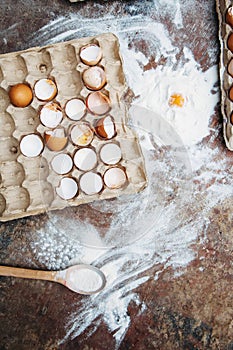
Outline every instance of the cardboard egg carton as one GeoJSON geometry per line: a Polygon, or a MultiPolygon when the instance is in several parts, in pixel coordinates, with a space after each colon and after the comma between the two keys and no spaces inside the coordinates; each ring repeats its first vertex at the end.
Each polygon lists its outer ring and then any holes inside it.
{"type": "Polygon", "coordinates": [[[224,137],[226,145],[229,150],[233,151],[233,117],[231,117],[233,110],[233,102],[230,96],[230,90],[233,84],[233,76],[229,72],[229,65],[233,57],[233,52],[229,49],[228,44],[228,39],[230,34],[233,33],[233,27],[227,21],[227,12],[233,5],[232,0],[216,0],[216,7],[218,15],[219,21],[219,37],[221,50],[220,57],[219,72],[220,76],[221,96],[221,110],[223,118],[223,129],[224,137]]]}
{"type": "MultiPolygon", "coordinates": [[[[50,210],[62,209],[68,206],[74,206],[93,201],[117,197],[123,194],[137,193],[145,187],[147,182],[144,165],[144,161],[136,134],[127,125],[128,114],[122,98],[126,90],[126,86],[119,49],[118,39],[111,32],[93,37],[77,39],[44,47],[37,47],[22,51],[0,55],[0,184],[0,220],[5,221],[41,213],[50,210]],[[114,142],[120,145],[122,156],[119,166],[125,169],[127,182],[124,187],[116,189],[108,189],[105,184],[100,194],[88,195],[79,190],[77,194],[73,199],[65,200],[58,196],[56,189],[64,175],[59,175],[54,172],[51,166],[51,161],[56,154],[63,153],[73,154],[79,148],[70,142],[62,152],[51,152],[45,144],[42,153],[38,156],[30,158],[23,155],[20,150],[20,142],[24,136],[32,133],[39,134],[43,138],[47,128],[40,123],[39,110],[45,103],[40,101],[34,96],[31,104],[24,108],[15,107],[11,104],[8,92],[12,85],[24,82],[32,87],[39,79],[52,77],[57,85],[58,93],[55,99],[63,108],[68,100],[77,97],[85,99],[91,91],[86,88],[82,80],[82,73],[87,67],[80,59],[79,53],[81,48],[91,43],[96,43],[102,50],[103,55],[99,64],[105,69],[107,84],[100,90],[110,97],[111,109],[109,113],[114,119],[117,133],[113,140],[103,141],[95,135],[90,146],[95,149],[98,157],[98,163],[94,171],[102,175],[110,167],[101,161],[99,155],[100,147],[109,142],[114,142]]],[[[79,179],[83,172],[74,167],[66,176],[74,178],[79,185],[79,179]]],[[[64,115],[61,124],[67,131],[74,122],[64,115]]],[[[92,123],[100,117],[88,112],[82,120],[92,123]]]]}

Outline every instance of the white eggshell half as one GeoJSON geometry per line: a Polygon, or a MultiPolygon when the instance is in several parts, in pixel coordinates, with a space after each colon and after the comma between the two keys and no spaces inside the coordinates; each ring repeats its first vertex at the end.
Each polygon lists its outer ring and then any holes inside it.
{"type": "Polygon", "coordinates": [[[80,57],[83,62],[89,65],[94,65],[98,63],[102,57],[102,52],[101,48],[98,45],[94,44],[90,44],[92,45],[87,45],[87,46],[82,48],[80,52],[80,57]]]}
{"type": "Polygon", "coordinates": [[[53,102],[49,102],[43,106],[40,113],[40,117],[41,123],[45,126],[50,128],[54,128],[58,126],[62,120],[63,116],[62,110],[58,104],[53,102]]]}
{"type": "Polygon", "coordinates": [[[116,189],[121,187],[125,184],[127,179],[126,176],[125,172],[120,168],[116,167],[114,167],[107,170],[104,175],[104,182],[107,187],[111,189],[116,189]]]}
{"type": "Polygon", "coordinates": [[[75,121],[79,120],[85,115],[86,111],[86,107],[83,101],[77,98],[75,98],[70,100],[66,103],[65,110],[66,115],[72,120],[76,120],[75,121]]]}
{"type": "Polygon", "coordinates": [[[80,146],[85,146],[89,145],[92,141],[93,137],[93,132],[90,126],[86,123],[83,123],[81,122],[76,124],[71,127],[70,136],[71,139],[74,144],[80,146]]]}
{"type": "Polygon", "coordinates": [[[116,144],[114,143],[108,143],[103,146],[100,151],[100,157],[101,159],[105,164],[112,165],[116,164],[121,160],[122,156],[121,148],[116,144]]]}
{"type": "Polygon", "coordinates": [[[82,191],[88,195],[93,195],[98,193],[102,190],[103,186],[103,182],[102,178],[99,174],[92,172],[87,172],[81,176],[79,184],[82,191]]]}
{"type": "Polygon", "coordinates": [[[79,170],[86,171],[92,170],[96,165],[97,163],[97,156],[94,150],[90,148],[82,148],[77,151],[74,156],[74,163],[75,165],[79,170]]]}
{"type": "Polygon", "coordinates": [[[73,178],[65,177],[61,179],[59,187],[56,188],[56,191],[59,196],[63,199],[67,200],[71,199],[76,196],[76,195],[78,191],[78,187],[77,183],[73,178]]]}
{"type": "Polygon", "coordinates": [[[44,78],[46,79],[41,79],[36,82],[34,88],[35,94],[38,99],[44,101],[48,101],[54,98],[57,92],[57,88],[55,83],[50,79],[48,79],[44,78]]]}
{"type": "Polygon", "coordinates": [[[70,172],[73,166],[73,161],[71,157],[68,154],[62,153],[57,155],[52,159],[51,165],[52,169],[58,174],[62,174],[60,175],[66,174],[70,172]]]}
{"type": "Polygon", "coordinates": [[[102,68],[98,66],[94,66],[89,68],[83,72],[83,76],[82,77],[83,81],[87,88],[91,89],[92,90],[98,90],[102,88],[105,85],[106,81],[106,77],[105,72],[102,68]]]}
{"type": "Polygon", "coordinates": [[[42,141],[40,137],[38,135],[32,134],[30,134],[23,137],[20,143],[20,149],[23,155],[24,155],[27,157],[35,157],[39,155],[42,151],[44,146],[42,141]]]}

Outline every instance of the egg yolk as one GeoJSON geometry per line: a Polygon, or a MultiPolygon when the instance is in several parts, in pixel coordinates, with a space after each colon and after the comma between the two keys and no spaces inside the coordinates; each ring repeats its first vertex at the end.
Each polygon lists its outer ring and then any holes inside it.
{"type": "Polygon", "coordinates": [[[79,136],[78,143],[81,145],[86,145],[86,144],[89,140],[92,135],[92,133],[88,132],[84,133],[80,138],[79,136]]]}
{"type": "Polygon", "coordinates": [[[170,96],[169,101],[169,106],[173,107],[174,106],[182,108],[184,104],[185,100],[183,96],[181,95],[183,94],[174,94],[170,96]]]}

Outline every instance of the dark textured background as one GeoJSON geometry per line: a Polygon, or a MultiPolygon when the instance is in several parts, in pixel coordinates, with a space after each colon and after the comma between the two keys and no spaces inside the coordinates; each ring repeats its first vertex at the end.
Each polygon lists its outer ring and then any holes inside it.
{"type": "MultiPolygon", "coordinates": [[[[232,233],[232,199],[228,199],[212,210],[209,217],[210,224],[206,233],[207,238],[204,245],[201,240],[197,240],[195,247],[198,256],[188,267],[186,273],[174,279],[172,270],[168,268],[161,273],[158,281],[150,280],[139,287],[137,291],[148,308],[139,316],[135,303],[131,303],[127,311],[132,321],[123,341],[120,346],[121,350],[134,349],[138,350],[145,349],[173,350],[184,349],[213,349],[228,350],[233,349],[233,319],[232,296],[233,284],[232,251],[233,246],[232,233]]],[[[64,309],[67,316],[71,312],[74,304],[79,302],[83,297],[66,291],[64,287],[48,282],[32,281],[0,277],[0,350],[53,350],[57,349],[72,350],[108,350],[115,348],[114,338],[103,322],[92,335],[88,337],[88,330],[76,339],[67,341],[61,346],[56,342],[65,335],[64,309]]],[[[64,0],[32,0],[21,1],[9,0],[0,2],[0,53],[26,49],[31,35],[51,20],[59,16],[79,12],[83,17],[99,16],[100,19],[111,11],[112,15],[121,17],[127,14],[143,13],[165,23],[174,39],[177,34],[168,18],[161,13],[150,12],[152,1],[143,1],[143,8],[140,1],[116,1],[106,2],[94,1],[72,4],[64,0]]],[[[218,25],[214,1],[206,0],[209,4],[208,12],[202,5],[204,0],[194,0],[196,11],[184,18],[184,28],[181,46],[183,43],[192,49],[196,60],[204,70],[218,62],[219,47],[217,35],[218,25]],[[217,54],[210,56],[206,54],[210,47],[217,54]]],[[[27,249],[27,241],[35,229],[41,228],[48,217],[43,215],[0,224],[0,262],[4,264],[34,268],[42,268],[33,256],[33,252],[27,249]]],[[[229,170],[233,157],[226,149],[223,142],[219,106],[217,106],[216,113],[212,120],[212,126],[220,131],[214,140],[213,147],[218,147],[222,157],[229,157],[229,170]]],[[[152,58],[147,69],[157,66],[153,56],[143,42],[135,42],[140,50],[152,58]]],[[[156,272],[156,266],[150,272],[156,272]]],[[[177,42],[181,39],[177,35],[177,42]]]]}

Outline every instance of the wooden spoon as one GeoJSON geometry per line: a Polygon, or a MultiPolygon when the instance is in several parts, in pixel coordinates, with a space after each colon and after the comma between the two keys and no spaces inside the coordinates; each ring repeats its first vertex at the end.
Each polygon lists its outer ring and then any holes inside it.
{"type": "Polygon", "coordinates": [[[56,282],[62,284],[71,290],[77,293],[82,294],[89,295],[100,292],[104,287],[106,283],[106,278],[102,271],[97,268],[87,264],[79,264],[70,267],[64,270],[56,271],[48,271],[34,270],[22,268],[4,266],[0,266],[0,275],[3,276],[20,277],[18,278],[34,279],[51,281],[56,282]]]}

